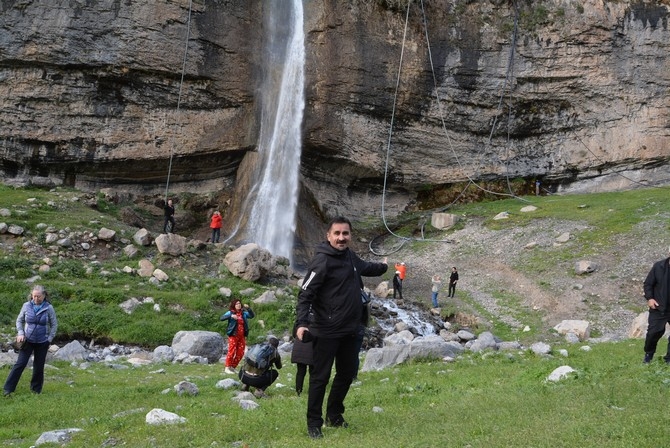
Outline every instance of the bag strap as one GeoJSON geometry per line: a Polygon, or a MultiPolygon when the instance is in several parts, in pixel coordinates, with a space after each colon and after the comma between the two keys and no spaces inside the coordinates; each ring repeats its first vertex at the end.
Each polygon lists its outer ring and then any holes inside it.
{"type": "Polygon", "coordinates": [[[351,254],[351,249],[348,254],[350,262],[353,268],[353,270],[356,276],[358,277],[359,283],[361,290],[364,290],[364,283],[363,283],[361,275],[359,274],[355,265],[353,261],[353,258],[351,254]]]}

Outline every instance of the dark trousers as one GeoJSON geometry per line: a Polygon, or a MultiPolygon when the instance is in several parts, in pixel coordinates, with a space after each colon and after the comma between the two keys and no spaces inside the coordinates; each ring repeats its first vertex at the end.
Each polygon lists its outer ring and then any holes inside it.
{"type": "Polygon", "coordinates": [[[326,407],[326,417],[332,421],[344,413],[345,408],[343,403],[352,382],[357,372],[357,361],[358,357],[356,335],[352,334],[338,338],[326,338],[318,337],[314,339],[314,364],[310,376],[307,416],[307,427],[321,427],[323,423],[322,413],[323,403],[333,364],[335,364],[335,375],[330,390],[326,407]]]}
{"type": "Polygon", "coordinates": [[[401,301],[402,299],[403,301],[402,288],[402,284],[400,283],[401,284],[394,285],[393,291],[393,295],[394,301],[396,298],[396,293],[401,301]]]}
{"type": "Polygon", "coordinates": [[[296,376],[296,391],[299,395],[302,393],[304,385],[304,381],[308,370],[311,372],[312,367],[313,366],[301,363],[296,364],[297,369],[296,376]]]}
{"type": "Polygon", "coordinates": [[[272,369],[266,370],[263,374],[255,376],[249,374],[242,369],[241,369],[238,375],[242,383],[260,390],[265,390],[269,386],[277,379],[279,374],[276,370],[272,369]]]}
{"type": "Polygon", "coordinates": [[[218,243],[220,238],[220,228],[214,228],[212,229],[212,233],[211,242],[214,243],[218,243]]]}
{"type": "Polygon", "coordinates": [[[33,369],[30,390],[36,393],[42,393],[44,378],[44,367],[49,346],[49,342],[39,343],[31,343],[26,341],[23,348],[19,352],[17,361],[12,368],[3,388],[5,393],[11,393],[15,391],[22,374],[29,361],[34,352],[33,369]]]}
{"type": "Polygon", "coordinates": [[[456,286],[455,282],[454,284],[450,283],[448,289],[448,297],[454,297],[456,286]]]}
{"type": "MultiPolygon", "coordinates": [[[[659,341],[665,332],[666,323],[670,323],[670,313],[661,313],[661,311],[649,309],[648,326],[644,347],[645,353],[655,353],[659,341]]],[[[670,363],[670,341],[669,339],[668,350],[664,359],[670,363]]]]}
{"type": "Polygon", "coordinates": [[[168,233],[167,228],[169,222],[171,225],[171,229],[170,233],[174,233],[175,231],[175,221],[173,216],[165,216],[164,223],[164,227],[163,231],[164,233],[168,233]]]}

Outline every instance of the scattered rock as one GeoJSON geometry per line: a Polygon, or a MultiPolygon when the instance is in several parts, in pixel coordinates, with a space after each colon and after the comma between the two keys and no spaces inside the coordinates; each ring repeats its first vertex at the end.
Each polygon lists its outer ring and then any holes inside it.
{"type": "Polygon", "coordinates": [[[169,412],[161,409],[153,409],[146,415],[145,419],[147,424],[156,425],[185,423],[186,419],[174,413],[169,412]]]}
{"type": "Polygon", "coordinates": [[[567,377],[571,373],[576,371],[572,367],[568,366],[560,366],[553,371],[547,378],[546,381],[552,382],[556,382],[567,377]]]}
{"type": "Polygon", "coordinates": [[[103,241],[109,242],[114,241],[116,235],[116,231],[102,227],[99,231],[98,234],[98,238],[103,241]]]}

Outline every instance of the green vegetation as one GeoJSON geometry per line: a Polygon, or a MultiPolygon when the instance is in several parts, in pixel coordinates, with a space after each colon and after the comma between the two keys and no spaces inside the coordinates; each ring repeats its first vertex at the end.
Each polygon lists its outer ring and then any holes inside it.
{"type": "Polygon", "coordinates": [[[659,210],[670,217],[670,187],[634,190],[625,192],[598,193],[585,195],[524,196],[519,198],[538,209],[532,213],[518,212],[521,203],[519,199],[511,198],[502,200],[454,206],[449,212],[470,217],[486,217],[485,225],[493,229],[505,229],[523,226],[536,219],[557,219],[582,222],[590,228],[579,235],[590,243],[583,245],[585,252],[604,245],[613,245],[617,237],[628,232],[637,224],[655,217],[659,214],[659,210]],[[502,212],[509,212],[509,219],[493,220],[494,216],[502,212]]]}
{"type": "MultiPolygon", "coordinates": [[[[31,395],[25,375],[13,397],[3,399],[3,411],[0,415],[0,438],[7,446],[28,447],[46,430],[74,427],[83,429],[68,446],[211,446],[304,447],[320,444],[331,446],[420,446],[521,447],[586,446],[599,447],[662,446],[666,436],[659,426],[647,424],[657,416],[647,403],[662,403],[670,389],[670,369],[659,358],[650,366],[642,365],[640,341],[595,344],[589,352],[575,346],[556,346],[552,357],[540,357],[528,352],[464,354],[451,364],[436,360],[416,361],[379,372],[362,372],[346,402],[350,429],[326,429],[323,443],[307,439],[304,416],[307,397],[296,397],[291,388],[296,369],[290,364],[283,368],[278,382],[288,387],[270,389],[271,399],[260,400],[260,409],[244,412],[232,399],[236,392],[217,389],[214,385],[223,378],[221,365],[159,365],[118,370],[98,362],[84,369],[61,362],[48,369],[43,395],[31,395]],[[156,407],[185,416],[186,424],[162,427],[147,426],[144,415],[156,407]],[[198,397],[178,396],[170,389],[181,380],[193,381],[201,389],[198,397]],[[560,365],[569,365],[578,371],[559,383],[546,383],[545,378],[560,365]],[[560,347],[570,351],[567,359],[555,353],[560,347]]],[[[239,280],[215,263],[208,268],[190,262],[192,254],[177,260],[163,256],[146,247],[142,255],[169,266],[170,281],[159,287],[122,269],[137,262],[117,253],[91,261],[68,257],[55,257],[50,272],[38,274],[51,292],[60,320],[59,338],[77,337],[151,346],[168,344],[178,330],[201,329],[223,332],[218,316],[227,309],[229,300],[221,295],[218,288],[229,287],[235,296],[249,287],[258,295],[270,286],[239,280]],[[117,305],[130,298],[152,298],[162,311],[154,312],[152,303],[143,304],[128,316],[117,305]]],[[[479,220],[492,229],[522,229],[535,218],[577,222],[583,230],[575,234],[581,244],[530,251],[519,257],[520,267],[541,274],[552,264],[569,262],[576,256],[586,256],[630,233],[640,221],[665,220],[664,230],[669,232],[670,196],[668,187],[616,193],[562,196],[536,196],[452,206],[449,212],[479,220]],[[525,202],[539,208],[533,213],[516,212],[525,202]],[[491,218],[506,210],[511,218],[497,221],[491,218]]],[[[97,200],[97,211],[74,199],[78,192],[59,190],[55,193],[42,190],[17,190],[0,187],[0,208],[12,209],[12,216],[2,221],[25,226],[29,237],[0,236],[0,331],[13,335],[13,322],[19,306],[29,292],[25,280],[35,275],[43,261],[26,241],[39,241],[39,223],[86,233],[105,225],[130,238],[135,231],[100,210],[115,210],[97,200]]],[[[287,334],[293,319],[296,291],[292,290],[277,303],[254,306],[259,318],[251,320],[251,344],[268,333],[287,334]]],[[[487,291],[512,316],[536,329],[542,317],[523,307],[519,298],[501,288],[487,291]]],[[[467,291],[459,290],[459,297],[493,322],[493,333],[506,340],[519,339],[519,333],[478,307],[467,291]]],[[[417,234],[420,212],[398,220],[400,231],[417,234]]],[[[223,254],[206,249],[200,255],[220,260],[223,254]]],[[[444,308],[444,315],[457,315],[461,309],[444,308]]],[[[426,243],[412,242],[418,250],[427,250],[426,243]]],[[[449,237],[429,230],[425,237],[449,237]]]]}
{"type": "Polygon", "coordinates": [[[627,342],[595,344],[589,352],[575,345],[555,348],[567,348],[569,356],[540,357],[528,352],[465,354],[452,363],[429,361],[410,363],[379,372],[361,372],[346,401],[346,417],[350,424],[348,429],[324,428],[324,441],[312,441],[307,437],[305,420],[306,396],[297,397],[292,388],[295,369],[290,363],[281,370],[278,382],[286,386],[269,388],[270,399],[258,400],[260,408],[245,412],[232,399],[238,391],[217,389],[214,385],[223,378],[221,365],[158,365],[118,370],[97,362],[84,369],[62,363],[48,370],[44,392],[38,396],[30,394],[27,382],[23,379],[13,397],[3,399],[0,421],[0,437],[5,446],[30,447],[43,431],[60,428],[81,428],[67,447],[116,446],[202,447],[208,446],[293,447],[401,446],[406,447],[448,446],[481,448],[494,447],[569,447],[578,446],[620,448],[635,446],[664,446],[667,437],[662,425],[648,424],[657,420],[658,411],[648,403],[664,403],[670,390],[670,368],[657,359],[650,365],[642,365],[640,343],[627,342]],[[169,411],[188,419],[184,424],[159,426],[145,424],[145,415],[155,407],[169,411]],[[178,396],[171,388],[182,380],[194,382],[201,391],[197,396],[178,396]],[[544,381],[552,371],[562,365],[570,365],[577,372],[556,383],[544,381]]]}
{"type": "MultiPolygon", "coordinates": [[[[170,281],[156,286],[145,278],[125,272],[123,267],[137,268],[139,258],[129,259],[116,247],[108,250],[103,242],[90,250],[97,256],[87,259],[75,258],[69,250],[60,248],[57,257],[51,257],[49,272],[39,272],[38,268],[46,262],[32,244],[41,245],[44,252],[47,246],[42,228],[46,225],[65,232],[96,233],[102,227],[114,229],[121,238],[130,239],[137,230],[117,220],[118,206],[105,201],[103,196],[94,197],[95,209],[84,203],[82,192],[65,189],[51,191],[36,189],[15,189],[0,185],[0,207],[9,209],[12,215],[2,221],[24,227],[26,236],[0,235],[0,241],[4,243],[0,251],[0,332],[13,335],[15,315],[30,291],[25,280],[38,275],[49,291],[59,317],[58,339],[81,338],[147,346],[170,344],[175,333],[180,330],[224,331],[224,324],[217,319],[228,309],[230,299],[220,294],[219,287],[229,288],[235,297],[242,297],[239,292],[252,287],[255,298],[270,287],[238,279],[219,265],[225,254],[222,249],[203,249],[201,255],[215,260],[214,264],[192,266],[188,256],[177,259],[158,253],[155,246],[140,249],[141,256],[152,259],[157,267],[166,265],[170,281]],[[118,305],[131,298],[152,298],[154,303],[145,303],[129,315],[123,312],[118,305]],[[154,311],[153,304],[160,306],[160,312],[154,311]]],[[[295,302],[295,292],[287,286],[288,293],[276,304],[253,307],[256,312],[262,312],[262,318],[250,320],[252,334],[262,337],[270,331],[282,335],[290,330],[295,302]]]]}

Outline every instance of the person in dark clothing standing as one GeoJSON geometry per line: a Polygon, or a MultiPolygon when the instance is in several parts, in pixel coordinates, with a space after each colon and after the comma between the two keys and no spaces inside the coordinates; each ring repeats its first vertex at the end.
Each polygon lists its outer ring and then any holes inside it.
{"type": "MultiPolygon", "coordinates": [[[[644,363],[650,363],[654,356],[659,341],[665,332],[666,323],[670,323],[670,257],[654,263],[643,284],[645,298],[649,307],[648,326],[644,347],[645,354],[644,359],[644,363]]],[[[670,364],[670,339],[668,343],[668,348],[664,359],[667,364],[670,364]]]]}
{"type": "Polygon", "coordinates": [[[360,276],[380,276],[388,269],[386,258],[383,263],[365,262],[349,249],[352,229],[350,221],[343,217],[337,217],[330,222],[326,236],[328,240],[317,246],[315,255],[310,262],[298,297],[296,325],[296,337],[301,340],[313,339],[313,367],[310,375],[307,412],[308,435],[312,438],[324,437],[321,428],[324,422],[322,417],[323,403],[334,362],[336,370],[327,401],[325,424],[332,427],[348,427],[343,417],[345,397],[357,372],[357,338],[363,315],[360,276]]]}
{"type": "Polygon", "coordinates": [[[175,222],[174,218],[175,208],[173,205],[173,201],[171,199],[167,201],[164,207],[164,226],[163,233],[174,233],[175,229],[175,222]],[[168,223],[170,223],[170,227],[168,230],[168,223]]]}
{"type": "Polygon", "coordinates": [[[399,299],[403,301],[402,288],[402,281],[400,278],[400,271],[396,271],[394,276],[393,279],[393,296],[394,300],[396,299],[396,295],[398,295],[399,299]]]}
{"type": "Polygon", "coordinates": [[[455,294],[456,284],[459,279],[459,275],[456,267],[452,267],[452,271],[450,275],[448,290],[448,297],[449,297],[453,298],[455,294]]]}

